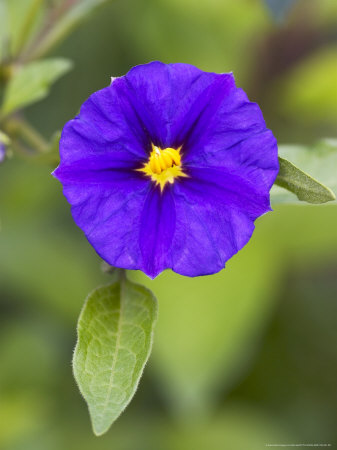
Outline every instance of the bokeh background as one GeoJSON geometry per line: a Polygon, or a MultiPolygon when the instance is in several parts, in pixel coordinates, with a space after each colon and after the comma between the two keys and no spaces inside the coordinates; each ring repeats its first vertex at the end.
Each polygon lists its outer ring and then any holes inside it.
{"type": "MultiPolygon", "coordinates": [[[[254,450],[266,448],[266,444],[317,443],[336,444],[337,308],[337,204],[322,206],[276,206],[273,212],[259,219],[255,233],[249,244],[229,262],[225,270],[215,276],[189,279],[168,272],[151,281],[137,272],[129,275],[148,285],[157,295],[160,309],[153,352],[134,400],[105,436],[97,438],[92,435],[87,408],[76,387],[71,370],[71,360],[76,338],[76,322],[87,292],[110,279],[100,269],[100,260],[72,220],[60,186],[50,175],[52,168],[13,157],[0,167],[0,450],[114,449],[123,450],[254,450]]],[[[288,11],[274,8],[278,1],[244,0],[114,0],[104,5],[55,50],[53,54],[72,58],[75,68],[54,86],[49,97],[26,110],[26,118],[47,138],[77,113],[80,105],[92,92],[109,84],[111,76],[121,76],[134,65],[154,60],[191,63],[205,70],[221,72],[233,71],[238,85],[246,90],[250,98],[260,104],[267,122],[280,143],[312,144],[321,138],[336,137],[337,103],[337,2],[333,0],[288,1],[288,11]]]]}

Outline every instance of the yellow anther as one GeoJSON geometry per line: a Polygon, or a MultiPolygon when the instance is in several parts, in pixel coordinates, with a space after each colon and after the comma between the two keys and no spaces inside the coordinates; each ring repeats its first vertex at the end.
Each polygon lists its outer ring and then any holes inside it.
{"type": "Polygon", "coordinates": [[[163,152],[170,156],[176,165],[180,165],[181,163],[181,159],[180,155],[178,151],[172,148],[167,148],[163,150],[163,152]]]}
{"type": "Polygon", "coordinates": [[[169,155],[169,154],[164,151],[162,153],[162,157],[165,162],[166,166],[166,168],[171,167],[172,165],[173,160],[172,159],[169,155]]]}
{"type": "Polygon", "coordinates": [[[164,156],[162,151],[161,155],[158,156],[159,163],[161,168],[161,171],[163,171],[169,167],[166,163],[163,156],[164,156]]]}
{"type": "Polygon", "coordinates": [[[158,156],[156,154],[152,154],[150,158],[150,167],[153,172],[157,174],[160,174],[162,170],[161,169],[161,168],[158,156]]]}
{"type": "Polygon", "coordinates": [[[161,149],[155,146],[152,146],[152,150],[149,161],[151,170],[155,173],[159,174],[163,171],[174,166],[180,166],[181,162],[181,158],[179,153],[180,149],[176,150],[177,149],[169,148],[161,149]]]}
{"type": "Polygon", "coordinates": [[[162,191],[166,183],[174,183],[175,178],[180,177],[186,177],[187,175],[183,173],[181,166],[181,161],[180,148],[176,149],[168,147],[169,148],[162,149],[152,144],[152,151],[148,161],[142,169],[136,169],[151,177],[153,181],[160,185],[162,191]]]}
{"type": "Polygon", "coordinates": [[[149,158],[149,163],[150,169],[153,171],[151,172],[155,172],[156,168],[155,164],[155,160],[154,155],[151,155],[150,160],[149,158]]]}

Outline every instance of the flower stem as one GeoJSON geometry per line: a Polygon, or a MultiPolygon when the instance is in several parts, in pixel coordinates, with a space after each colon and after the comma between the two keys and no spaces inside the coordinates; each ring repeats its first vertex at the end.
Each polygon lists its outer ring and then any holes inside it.
{"type": "Polygon", "coordinates": [[[72,29],[71,22],[68,17],[72,10],[79,2],[79,0],[64,0],[61,4],[51,9],[45,20],[45,24],[40,31],[35,39],[27,50],[21,56],[21,61],[29,61],[43,57],[47,53],[59,42],[63,40],[72,29]]]}
{"type": "Polygon", "coordinates": [[[126,276],[127,271],[125,269],[119,268],[114,267],[110,265],[104,261],[102,261],[102,266],[101,264],[102,271],[113,276],[113,281],[122,281],[126,280],[127,277],[126,276]]]}
{"type": "Polygon", "coordinates": [[[13,117],[4,123],[4,129],[11,137],[16,138],[20,138],[24,140],[35,152],[40,153],[46,153],[49,147],[48,143],[28,122],[23,119],[18,119],[13,117]]]}
{"type": "Polygon", "coordinates": [[[29,38],[30,33],[34,24],[34,22],[44,0],[34,0],[26,16],[23,24],[21,28],[17,42],[16,48],[15,50],[16,54],[19,54],[26,44],[29,38]]]}

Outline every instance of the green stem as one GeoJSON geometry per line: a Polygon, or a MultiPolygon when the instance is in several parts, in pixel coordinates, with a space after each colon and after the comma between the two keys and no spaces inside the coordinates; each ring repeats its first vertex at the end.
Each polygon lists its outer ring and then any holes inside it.
{"type": "Polygon", "coordinates": [[[120,282],[121,280],[121,282],[126,280],[127,278],[127,271],[125,269],[117,268],[116,267],[117,274],[118,272],[118,278],[120,282]]]}
{"type": "Polygon", "coordinates": [[[122,281],[126,280],[127,277],[126,276],[127,271],[125,269],[119,268],[114,267],[110,265],[104,261],[102,261],[102,266],[101,264],[102,271],[113,276],[113,281],[117,282],[118,281],[122,281]]]}
{"type": "Polygon", "coordinates": [[[21,61],[31,61],[42,57],[47,53],[64,37],[73,29],[68,26],[68,15],[71,15],[71,11],[79,2],[79,0],[64,0],[62,4],[54,8],[50,11],[49,18],[47,16],[46,24],[42,29],[35,40],[21,57],[21,61]],[[58,22],[65,22],[66,26],[60,26],[58,22]]]}
{"type": "Polygon", "coordinates": [[[22,139],[34,150],[38,153],[46,153],[49,147],[47,141],[27,122],[23,119],[12,118],[4,123],[4,128],[7,133],[14,138],[18,137],[22,139]]]}
{"type": "Polygon", "coordinates": [[[27,42],[33,25],[37,14],[38,14],[40,8],[44,0],[35,0],[31,6],[30,9],[26,15],[25,20],[19,34],[15,51],[16,54],[19,54],[27,42]]]}

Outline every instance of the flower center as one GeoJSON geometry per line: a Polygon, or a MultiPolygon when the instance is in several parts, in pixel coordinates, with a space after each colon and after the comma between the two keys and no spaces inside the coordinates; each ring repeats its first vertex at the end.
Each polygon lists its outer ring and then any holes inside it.
{"type": "Polygon", "coordinates": [[[179,167],[181,163],[181,159],[179,151],[172,148],[161,149],[153,145],[153,149],[150,156],[149,160],[149,164],[151,171],[155,174],[160,174],[167,169],[172,168],[174,165],[179,167]]]}
{"type": "Polygon", "coordinates": [[[181,147],[177,149],[169,148],[162,149],[152,144],[152,150],[148,161],[142,168],[137,170],[142,172],[151,177],[152,181],[156,182],[160,187],[162,191],[167,182],[173,184],[176,178],[180,176],[184,177],[188,176],[182,172],[180,151],[181,147]]]}

